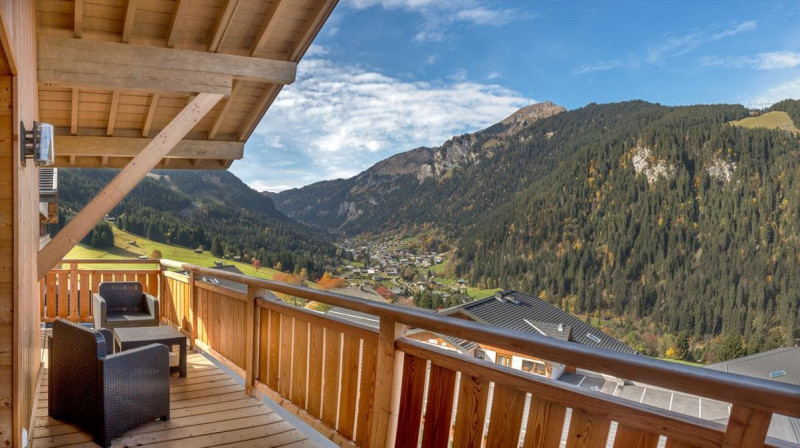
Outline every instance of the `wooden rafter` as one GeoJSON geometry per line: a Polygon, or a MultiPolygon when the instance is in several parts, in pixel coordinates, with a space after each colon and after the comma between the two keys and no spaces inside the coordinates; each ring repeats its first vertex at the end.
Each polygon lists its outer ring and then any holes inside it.
{"type": "Polygon", "coordinates": [[[168,29],[166,46],[170,48],[174,47],[175,43],[177,29],[180,22],[181,16],[187,8],[188,0],[177,0],[175,10],[170,22],[169,29],[168,29]]]}
{"type": "Polygon", "coordinates": [[[70,131],[72,135],[77,135],[78,129],[79,102],[79,89],[73,87],[71,98],[71,122],[70,131]]]}
{"type": "Polygon", "coordinates": [[[277,20],[288,6],[289,1],[283,0],[277,0],[275,5],[270,13],[268,21],[262,27],[251,49],[250,54],[252,56],[261,51],[266,43],[268,42],[277,25],[278,20],[277,20]]]}
{"type": "Polygon", "coordinates": [[[220,94],[201,93],[185,108],[129,163],[118,174],[109,184],[105,187],[38,253],[38,277],[42,277],[54,266],[95,226],[97,222],[127,195],[151,169],[157,165],[209,111],[224,97],[220,94]]]}
{"type": "Polygon", "coordinates": [[[127,43],[130,41],[130,37],[132,33],[137,5],[138,0],[127,0],[126,10],[123,27],[122,40],[123,43],[127,43]]]}
{"type": "Polygon", "coordinates": [[[223,54],[78,39],[68,39],[46,36],[39,36],[38,68],[39,82],[44,84],[116,89],[136,89],[162,92],[167,91],[219,93],[230,95],[233,78],[275,84],[288,84],[295,80],[297,63],[292,62],[223,54]]]}
{"type": "Polygon", "coordinates": [[[112,99],[110,107],[106,133],[109,136],[113,135],[116,121],[116,116],[119,104],[120,92],[115,90],[112,95],[112,99]]]}
{"type": "Polygon", "coordinates": [[[75,38],[81,38],[83,30],[84,0],[75,0],[74,9],[74,27],[73,34],[75,38]]]}
{"type": "Polygon", "coordinates": [[[217,20],[212,37],[209,43],[208,52],[217,52],[222,41],[227,31],[237,6],[239,0],[228,0],[223,8],[221,13],[217,20]]]}
{"type": "MultiPolygon", "coordinates": [[[[57,156],[99,157],[105,155],[116,157],[136,157],[146,146],[152,142],[152,138],[109,137],[95,136],[77,136],[55,135],[55,145],[57,149],[57,156]]],[[[164,158],[222,159],[230,160],[242,158],[243,154],[244,143],[238,142],[195,140],[181,140],[164,158]]]]}
{"type": "Polygon", "coordinates": [[[235,81],[232,90],[230,97],[226,100],[224,105],[222,109],[216,119],[208,136],[209,140],[213,140],[217,134],[220,128],[231,108],[233,104],[234,99],[241,90],[243,83],[240,81],[235,81]]]}
{"type": "Polygon", "coordinates": [[[160,98],[160,95],[156,93],[151,96],[150,102],[145,120],[142,127],[142,137],[148,137],[150,132],[151,127],[155,113],[158,107],[158,103],[160,98]]]}

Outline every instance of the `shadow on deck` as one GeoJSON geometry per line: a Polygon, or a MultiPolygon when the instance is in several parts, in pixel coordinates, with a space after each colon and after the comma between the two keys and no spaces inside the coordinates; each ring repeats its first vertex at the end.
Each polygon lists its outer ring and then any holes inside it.
{"type": "MultiPolygon", "coordinates": [[[[199,353],[190,353],[188,357],[188,374],[186,378],[180,378],[175,374],[171,377],[170,384],[171,419],[167,422],[155,421],[130,431],[113,440],[113,446],[182,447],[238,446],[259,447],[318,447],[316,443],[258,399],[248,396],[242,385],[199,353]]],[[[92,436],[76,426],[48,417],[48,375],[46,369],[42,381],[36,413],[33,444],[34,448],[69,446],[74,447],[98,447],[92,441],[92,436]]]]}

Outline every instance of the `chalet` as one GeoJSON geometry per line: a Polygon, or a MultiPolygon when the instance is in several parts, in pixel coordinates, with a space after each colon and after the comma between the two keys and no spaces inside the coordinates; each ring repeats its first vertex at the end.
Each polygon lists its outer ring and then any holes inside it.
{"type": "Polygon", "coordinates": [[[54,224],[58,222],[58,216],[57,169],[53,168],[40,168],[39,173],[39,234],[40,238],[39,242],[40,248],[50,240],[47,230],[47,224],[54,224]]]}

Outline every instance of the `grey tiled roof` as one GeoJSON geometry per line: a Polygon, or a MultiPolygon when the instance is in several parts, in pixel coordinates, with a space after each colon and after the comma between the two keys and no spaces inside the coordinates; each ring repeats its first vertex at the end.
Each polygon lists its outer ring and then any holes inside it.
{"type": "Polygon", "coordinates": [[[787,383],[800,386],[800,347],[783,347],[772,350],[742,357],[719,363],[708,365],[707,368],[732,373],[787,383]]]}
{"type": "Polygon", "coordinates": [[[542,334],[525,321],[551,325],[548,329],[542,329],[549,336],[564,340],[562,333],[557,332],[557,325],[562,324],[572,330],[572,341],[585,345],[624,353],[633,354],[637,353],[634,349],[574,316],[561,310],[544,300],[514,291],[502,291],[503,300],[499,300],[494,296],[443,310],[443,314],[449,315],[462,312],[479,322],[509,329],[538,334],[542,334]]]}

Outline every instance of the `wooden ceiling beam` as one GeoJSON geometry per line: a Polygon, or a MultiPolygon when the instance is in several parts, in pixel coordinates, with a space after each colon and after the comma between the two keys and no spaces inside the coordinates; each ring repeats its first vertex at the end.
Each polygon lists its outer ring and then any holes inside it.
{"type": "Polygon", "coordinates": [[[126,165],[111,182],[107,185],[42,249],[38,252],[38,278],[42,278],[54,266],[110,211],[153,169],[216,104],[224,97],[220,94],[201,93],[185,108],[153,139],[145,146],[143,150],[126,165]]]}
{"type": "Polygon", "coordinates": [[[50,36],[40,36],[38,42],[38,71],[40,83],[98,87],[111,89],[124,88],[157,91],[201,92],[230,94],[233,78],[273,84],[288,84],[295,81],[297,62],[274,60],[216,53],[133,45],[82,39],[66,39],[50,36]]]}
{"type": "MultiPolygon", "coordinates": [[[[77,136],[55,135],[56,158],[73,156],[86,157],[100,157],[104,155],[109,155],[115,157],[135,157],[153,140],[149,138],[117,137],[87,136],[77,136]]],[[[182,140],[170,151],[163,158],[223,159],[230,160],[243,158],[244,142],[238,142],[196,140],[182,140]]]]}
{"type": "Polygon", "coordinates": [[[275,4],[270,13],[268,20],[261,28],[251,49],[250,53],[251,57],[261,51],[270,38],[277,26],[277,18],[280,17],[288,6],[289,1],[285,0],[276,0],[275,4]]]}
{"type": "Polygon", "coordinates": [[[216,119],[208,136],[208,140],[213,140],[216,136],[220,128],[231,108],[234,100],[239,92],[240,92],[243,84],[241,81],[234,81],[234,83],[230,97],[226,101],[222,109],[216,119]]]}
{"type": "Polygon", "coordinates": [[[83,31],[84,0],[75,0],[74,9],[74,25],[73,34],[75,38],[81,38],[83,31]]]}
{"type": "Polygon", "coordinates": [[[73,135],[77,135],[78,131],[79,101],[79,89],[73,87],[71,94],[71,120],[70,133],[73,135]]]}
{"type": "MultiPolygon", "coordinates": [[[[68,157],[56,156],[54,167],[61,168],[87,168],[91,169],[106,168],[122,169],[133,159],[129,157],[90,157],[72,156],[68,157]]],[[[170,158],[164,158],[155,165],[153,169],[207,170],[222,170],[228,168],[233,160],[215,159],[170,158]]]]}
{"type": "Polygon", "coordinates": [[[182,13],[184,13],[187,7],[188,0],[177,0],[175,10],[170,22],[169,29],[168,29],[166,45],[169,48],[173,48],[175,44],[178,26],[179,25],[182,13]]]}
{"type": "Polygon", "coordinates": [[[132,32],[135,19],[135,13],[137,8],[137,4],[138,0],[127,0],[126,10],[123,27],[122,40],[123,43],[129,43],[132,32]]]}
{"type": "Polygon", "coordinates": [[[208,46],[208,52],[217,52],[221,43],[223,40],[235,11],[239,0],[227,0],[227,1],[220,14],[215,25],[214,32],[208,46]]]}
{"type": "Polygon", "coordinates": [[[114,134],[114,130],[116,121],[116,116],[119,103],[120,93],[119,91],[115,90],[112,95],[112,99],[109,111],[109,114],[107,126],[106,135],[110,136],[114,134]]]}
{"type": "Polygon", "coordinates": [[[148,137],[150,132],[151,127],[155,113],[158,107],[158,103],[160,98],[159,94],[156,93],[151,96],[147,114],[144,122],[142,128],[142,137],[148,137]]]}

